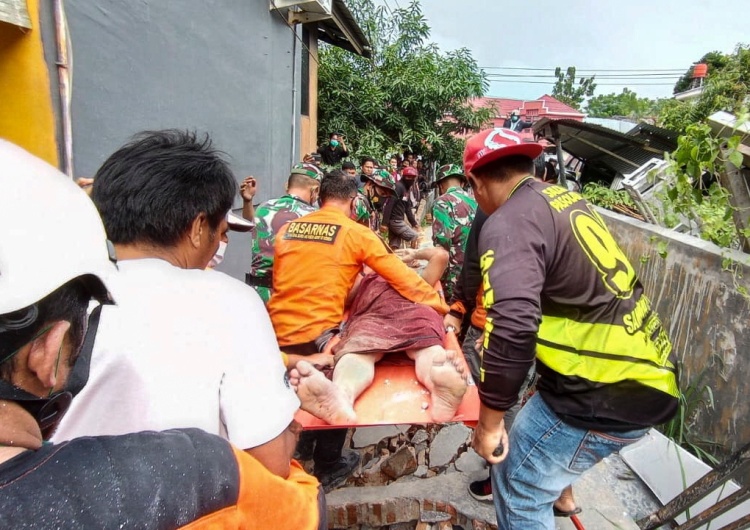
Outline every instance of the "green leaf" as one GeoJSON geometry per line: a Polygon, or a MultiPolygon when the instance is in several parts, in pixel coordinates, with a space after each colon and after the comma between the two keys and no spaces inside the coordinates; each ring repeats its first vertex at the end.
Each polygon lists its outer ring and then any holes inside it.
{"type": "Polygon", "coordinates": [[[733,150],[729,155],[728,159],[731,164],[738,168],[742,167],[743,163],[743,156],[741,152],[737,150],[733,150]]]}

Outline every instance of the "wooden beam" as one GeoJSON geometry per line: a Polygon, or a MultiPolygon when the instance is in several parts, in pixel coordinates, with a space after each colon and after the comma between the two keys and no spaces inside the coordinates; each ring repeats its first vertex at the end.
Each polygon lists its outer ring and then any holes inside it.
{"type": "Polygon", "coordinates": [[[556,153],[558,164],[558,184],[567,190],[566,168],[565,167],[561,138],[557,124],[551,124],[551,131],[556,147],[556,153]]]}

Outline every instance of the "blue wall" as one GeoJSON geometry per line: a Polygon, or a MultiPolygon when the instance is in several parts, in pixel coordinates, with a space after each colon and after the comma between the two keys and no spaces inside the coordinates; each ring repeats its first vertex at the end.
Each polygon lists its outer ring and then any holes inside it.
{"type": "MultiPolygon", "coordinates": [[[[67,0],[66,7],[73,52],[73,90],[72,109],[75,170],[78,176],[92,176],[102,162],[134,133],[145,129],[186,128],[209,132],[217,147],[229,154],[238,181],[251,174],[261,179],[258,201],[282,194],[291,164],[298,159],[298,153],[292,153],[292,128],[299,115],[298,109],[293,109],[293,64],[297,63],[297,83],[299,87],[299,46],[293,56],[294,38],[291,30],[277,13],[270,11],[267,0],[204,0],[199,2],[96,0],[67,0]]],[[[250,237],[233,235],[223,269],[240,278],[248,268],[250,237]]],[[[242,205],[238,196],[235,207],[242,205]]]]}

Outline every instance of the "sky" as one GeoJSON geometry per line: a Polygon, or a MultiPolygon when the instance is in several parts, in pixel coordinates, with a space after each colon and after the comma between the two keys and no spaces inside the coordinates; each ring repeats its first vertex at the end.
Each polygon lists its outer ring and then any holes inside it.
{"type": "MultiPolygon", "coordinates": [[[[750,44],[747,16],[750,0],[547,0],[421,0],[422,9],[432,31],[431,39],[444,51],[465,47],[469,49],[481,68],[493,76],[487,95],[523,99],[534,99],[551,92],[555,79],[551,77],[507,77],[530,75],[552,76],[555,66],[577,66],[579,76],[598,73],[596,95],[622,91],[626,86],[644,98],[671,97],[673,86],[679,76],[708,51],[731,52],[738,43],[750,44]],[[604,75],[639,76],[635,78],[612,77],[605,79],[604,75]],[[512,70],[507,68],[541,68],[546,70],[512,70]],[[535,81],[541,84],[517,81],[535,81]]],[[[409,0],[374,0],[392,8],[405,7],[409,0]]]]}

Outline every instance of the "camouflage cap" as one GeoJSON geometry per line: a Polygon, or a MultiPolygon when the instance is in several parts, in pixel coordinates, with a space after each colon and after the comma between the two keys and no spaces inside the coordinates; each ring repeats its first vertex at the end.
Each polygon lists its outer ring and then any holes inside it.
{"type": "Polygon", "coordinates": [[[320,182],[324,175],[323,171],[317,166],[313,164],[300,162],[293,166],[290,174],[292,175],[297,174],[306,176],[320,182]]]}
{"type": "Polygon", "coordinates": [[[395,181],[393,177],[390,173],[385,170],[379,170],[370,175],[362,175],[362,180],[368,179],[372,181],[375,185],[385,188],[395,193],[395,181]]]}
{"type": "Polygon", "coordinates": [[[461,166],[457,164],[447,164],[440,167],[437,171],[435,180],[435,184],[440,181],[450,177],[458,177],[462,179],[462,180],[466,180],[466,177],[461,166]]]}

